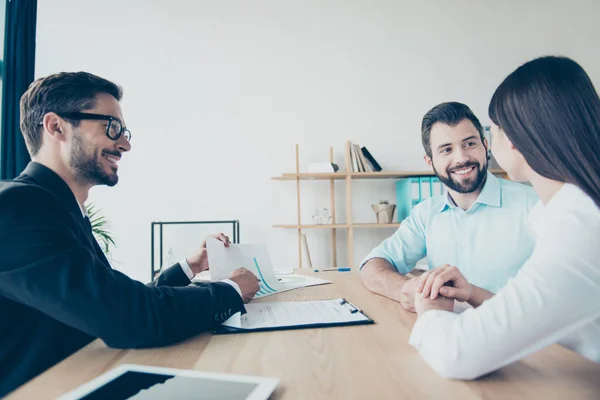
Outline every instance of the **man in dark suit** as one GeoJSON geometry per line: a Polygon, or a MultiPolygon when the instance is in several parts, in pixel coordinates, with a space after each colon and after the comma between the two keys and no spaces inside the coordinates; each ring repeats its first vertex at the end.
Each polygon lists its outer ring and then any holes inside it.
{"type": "MultiPolygon", "coordinates": [[[[144,285],[112,269],[93,236],[84,205],[90,188],[96,185],[114,186],[118,180],[118,162],[123,154],[131,149],[131,135],[125,124],[119,102],[122,95],[120,87],[94,75],[80,72],[57,74],[35,81],[21,99],[21,127],[32,161],[21,175],[13,180],[0,183],[0,397],[76,351],[98,337],[113,348],[143,348],[169,345],[210,329],[244,308],[243,303],[249,301],[259,289],[256,277],[246,269],[238,269],[225,281],[189,287],[191,276],[209,268],[204,243],[198,253],[167,269],[152,284],[144,285]]],[[[228,247],[229,239],[221,233],[217,237],[228,247]]]]}

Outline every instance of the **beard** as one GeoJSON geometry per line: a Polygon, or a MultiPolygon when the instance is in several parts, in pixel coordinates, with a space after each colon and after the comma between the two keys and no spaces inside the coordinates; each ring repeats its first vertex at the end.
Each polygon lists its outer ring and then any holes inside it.
{"type": "MultiPolygon", "coordinates": [[[[72,144],[73,144],[70,156],[70,162],[75,171],[78,180],[96,185],[106,185],[111,187],[116,185],[118,181],[118,176],[116,172],[110,173],[106,173],[103,165],[97,153],[93,151],[90,145],[83,140],[79,134],[74,134],[72,144]],[[92,157],[88,156],[87,152],[94,153],[92,157]]],[[[105,154],[119,156],[118,152],[104,151],[105,154]]]]}
{"type": "Polygon", "coordinates": [[[446,176],[441,176],[433,165],[433,169],[436,175],[447,188],[459,193],[472,193],[480,188],[486,178],[488,165],[487,160],[482,168],[478,161],[467,161],[465,163],[446,168],[446,176]],[[478,174],[473,178],[464,180],[461,182],[452,177],[452,171],[458,170],[464,168],[466,168],[474,166],[478,174]]]}

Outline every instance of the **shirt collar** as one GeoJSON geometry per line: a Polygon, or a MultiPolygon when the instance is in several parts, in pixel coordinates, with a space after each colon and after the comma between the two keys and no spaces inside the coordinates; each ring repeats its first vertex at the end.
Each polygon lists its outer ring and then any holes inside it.
{"type": "Polygon", "coordinates": [[[84,218],[89,216],[87,212],[87,208],[78,203],[78,205],[80,208],[82,214],[84,218]]]}
{"type": "MultiPolygon", "coordinates": [[[[481,204],[494,207],[500,207],[502,203],[501,198],[501,188],[499,179],[487,170],[486,179],[483,188],[474,204],[481,204]]],[[[456,208],[457,206],[447,191],[445,198],[438,211],[440,213],[450,208],[456,208]]]]}

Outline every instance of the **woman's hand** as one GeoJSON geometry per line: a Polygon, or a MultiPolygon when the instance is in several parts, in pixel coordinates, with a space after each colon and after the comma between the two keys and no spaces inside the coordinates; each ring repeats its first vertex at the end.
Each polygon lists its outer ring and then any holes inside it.
{"type": "Polygon", "coordinates": [[[428,297],[432,300],[436,299],[440,294],[445,297],[455,299],[462,302],[468,301],[471,297],[473,293],[473,287],[456,267],[445,263],[444,265],[426,272],[419,277],[416,286],[416,291],[423,297],[428,297]]]}

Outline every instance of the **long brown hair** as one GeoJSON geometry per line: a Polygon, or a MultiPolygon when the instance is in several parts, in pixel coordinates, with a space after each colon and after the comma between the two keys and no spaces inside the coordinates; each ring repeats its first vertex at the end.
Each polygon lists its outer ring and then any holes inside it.
{"type": "Polygon", "coordinates": [[[508,76],[496,90],[491,100],[488,112],[492,121],[501,128],[534,171],[547,178],[576,185],[595,201],[600,208],[600,98],[589,77],[581,66],[570,58],[547,56],[525,63],[508,76]]]}

